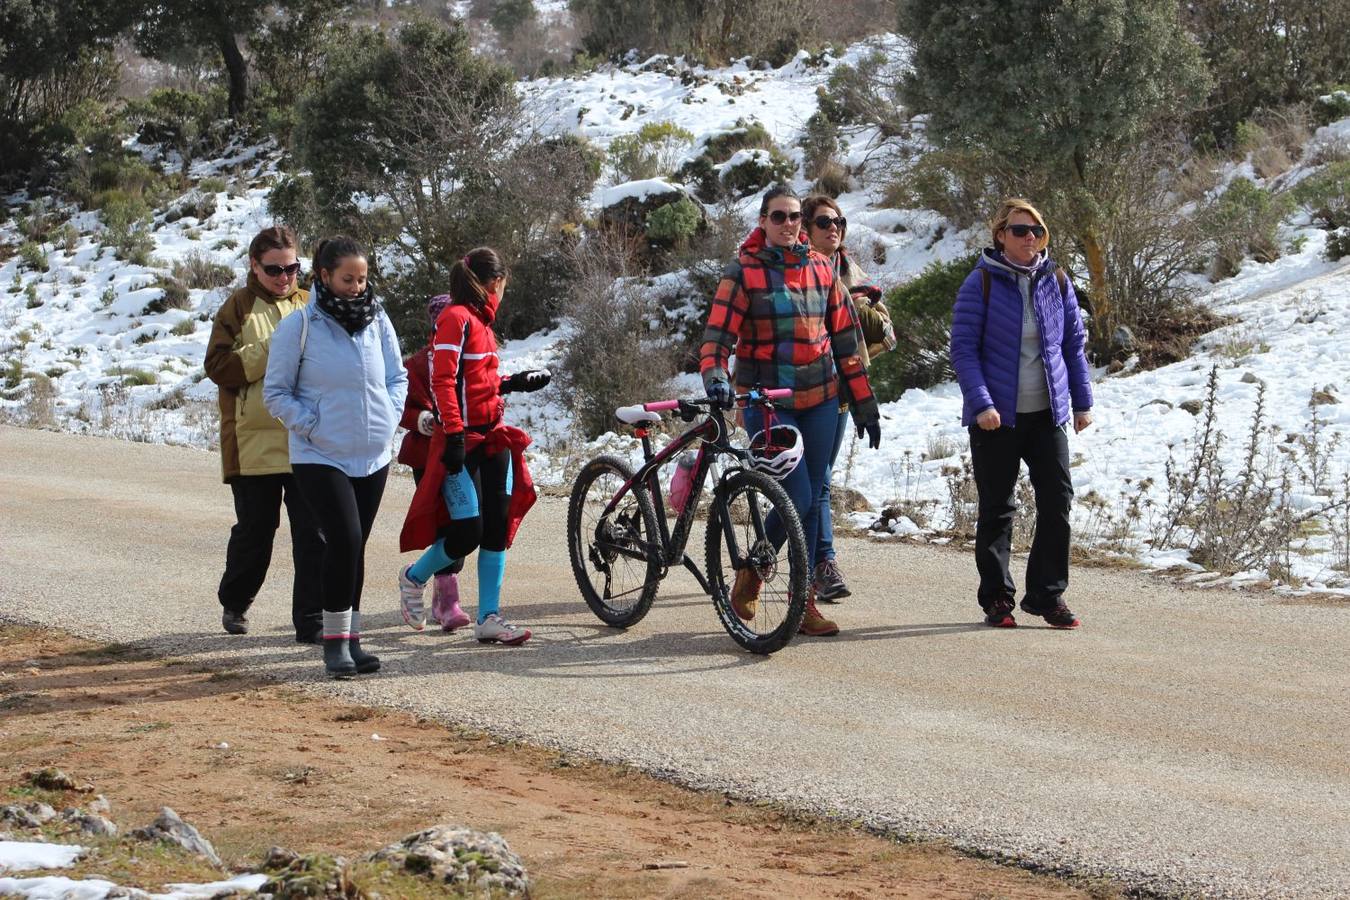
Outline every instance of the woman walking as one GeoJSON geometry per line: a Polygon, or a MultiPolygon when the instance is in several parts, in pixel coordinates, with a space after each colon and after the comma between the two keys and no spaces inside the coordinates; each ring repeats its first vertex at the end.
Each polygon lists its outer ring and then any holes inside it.
{"type": "Polygon", "coordinates": [[[507,552],[521,519],[536,497],[522,454],[531,441],[523,430],[502,424],[505,393],[543,389],[552,378],[547,371],[524,371],[505,378],[498,374],[497,340],[492,327],[507,283],[507,270],[497,252],[484,246],[465,255],[450,271],[450,305],[438,316],[431,360],[431,388],[439,423],[432,436],[425,473],[406,518],[401,539],[402,551],[425,550],[416,562],[401,569],[399,577],[400,603],[405,621],[420,631],[424,620],[423,593],[428,579],[477,550],[478,604],[474,636],[480,643],[523,644],[531,638],[531,631],[508,621],[500,612],[507,552]]]}
{"type": "MultiPolygon", "coordinates": [[[[737,259],[724,270],[705,328],[700,368],[708,397],[729,406],[734,388],[792,388],[792,400],[775,414],[782,424],[796,428],[803,438],[803,461],[781,480],[801,519],[809,560],[817,559],[821,497],[837,432],[840,396],[847,401],[860,437],[866,432],[872,449],[880,444],[879,414],[859,351],[857,326],[830,261],[811,249],[803,232],[801,201],[789,187],[778,185],[767,191],[761,202],[759,224],[741,245],[737,259]],[[728,372],[728,357],[736,353],[735,373],[728,372]]],[[[730,600],[737,614],[748,621],[755,617],[762,581],[750,567],[738,570],[730,600]]],[[[812,591],[800,632],[814,637],[838,634],[838,625],[819,614],[812,591]]],[[[754,407],[745,411],[745,428],[753,434],[764,429],[764,409],[754,407]]],[[[787,539],[780,523],[772,516],[767,524],[777,545],[787,539]]]]}
{"type": "MultiPolygon", "coordinates": [[[[844,289],[843,296],[859,326],[858,352],[864,366],[870,370],[872,358],[895,347],[896,339],[888,311],[879,288],[873,284],[856,260],[843,246],[848,223],[833,198],[815,194],[802,201],[802,211],[811,247],[831,262],[837,279],[844,289]]],[[[833,539],[831,495],[832,474],[847,430],[848,418],[847,401],[841,400],[834,445],[827,470],[819,508],[819,535],[812,579],[817,601],[836,602],[851,595],[838,565],[833,539]]]]}
{"type": "Polygon", "coordinates": [[[263,407],[262,395],[272,339],[280,322],[308,304],[308,293],[300,287],[295,234],[285,226],[272,226],[257,233],[248,245],[249,272],[246,284],[232,293],[216,313],[205,359],[206,374],[219,386],[220,448],[224,482],[231,487],[236,518],[227,545],[225,567],[218,589],[223,629],[230,634],[246,634],[249,623],[246,615],[268,573],[283,502],[288,515],[293,557],[292,618],[296,642],[319,644],[322,634],[322,610],[319,581],[323,544],[319,527],[297,490],[291,469],[286,429],[263,407]]]}
{"type": "Polygon", "coordinates": [[[949,351],[963,396],[963,424],[968,426],[978,503],[975,555],[979,579],[977,598],[991,627],[1014,627],[1015,586],[1009,568],[1016,485],[1021,461],[1027,464],[1036,504],[1036,531],[1029,557],[1021,609],[1056,628],[1073,629],[1081,624],[1063,600],[1069,577],[1070,509],[1073,493],[1066,427],[1071,420],[1076,433],[1091,425],[1093,396],[1084,348],[1085,332],[1073,285],[1046,251],[1051,235],[1040,213],[1029,201],[1016,198],[1005,201],[991,223],[992,247],[985,249],[956,295],[949,351]]]}
{"type": "Polygon", "coordinates": [[[366,252],[350,237],[337,237],[320,242],[314,257],[313,304],[300,315],[287,318],[275,333],[263,397],[268,410],[287,426],[292,467],[301,493],[323,526],[326,541],[322,584],[325,671],[337,678],[379,670],[379,659],[361,649],[360,607],[365,548],[384,490],[391,456],[390,447],[406,399],[407,382],[394,329],[368,282],[366,252]]]}

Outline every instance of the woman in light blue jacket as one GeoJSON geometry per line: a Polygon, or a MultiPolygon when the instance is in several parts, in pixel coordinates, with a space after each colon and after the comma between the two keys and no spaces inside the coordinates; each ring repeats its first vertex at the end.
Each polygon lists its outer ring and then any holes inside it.
{"type": "Polygon", "coordinates": [[[323,526],[326,543],[322,583],[325,667],[331,677],[378,671],[380,660],[360,647],[360,602],[364,573],[364,549],[383,495],[391,456],[391,444],[407,395],[407,378],[393,325],[375,297],[367,279],[368,265],[364,250],[352,238],[338,237],[322,241],[315,252],[312,303],[299,314],[286,317],[273,334],[263,395],[265,406],[288,428],[290,459],[297,487],[323,526]]]}

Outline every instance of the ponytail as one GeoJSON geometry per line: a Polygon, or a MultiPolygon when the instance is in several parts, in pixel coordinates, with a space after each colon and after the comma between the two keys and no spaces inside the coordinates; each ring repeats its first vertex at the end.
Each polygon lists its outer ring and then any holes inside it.
{"type": "Polygon", "coordinates": [[[499,255],[491,248],[481,247],[472,250],[453,265],[449,277],[449,294],[454,303],[483,307],[486,303],[488,295],[486,284],[507,275],[507,270],[499,255]]]}

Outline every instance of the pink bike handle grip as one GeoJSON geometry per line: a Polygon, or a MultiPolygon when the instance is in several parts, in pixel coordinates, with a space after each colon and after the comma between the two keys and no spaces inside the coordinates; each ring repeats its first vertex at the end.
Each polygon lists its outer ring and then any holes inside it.
{"type": "Polygon", "coordinates": [[[677,409],[680,401],[676,399],[657,401],[643,404],[643,409],[647,411],[656,412],[677,409]]]}
{"type": "Polygon", "coordinates": [[[791,397],[794,389],[788,388],[778,388],[776,389],[770,389],[763,392],[766,397],[772,400],[787,399],[791,397]]]}

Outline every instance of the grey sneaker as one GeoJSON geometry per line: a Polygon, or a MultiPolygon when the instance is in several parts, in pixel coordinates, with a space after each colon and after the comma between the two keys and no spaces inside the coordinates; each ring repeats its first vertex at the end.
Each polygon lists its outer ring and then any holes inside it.
{"type": "Polygon", "coordinates": [[[827,559],[818,564],[815,568],[812,580],[812,586],[815,591],[817,600],[821,602],[835,602],[852,595],[834,559],[827,559]]]}
{"type": "Polygon", "coordinates": [[[424,584],[419,584],[409,576],[411,564],[401,569],[399,576],[400,605],[403,618],[406,624],[415,630],[421,631],[425,628],[424,584]]]}
{"type": "Polygon", "coordinates": [[[227,633],[238,635],[246,634],[248,631],[248,621],[244,613],[240,612],[236,612],[226,609],[222,615],[222,626],[227,633]]]}

